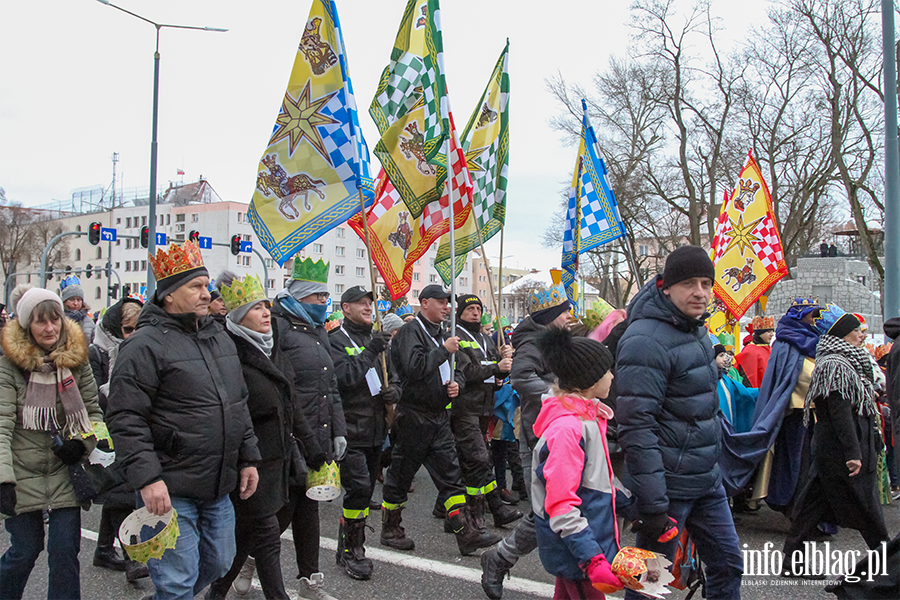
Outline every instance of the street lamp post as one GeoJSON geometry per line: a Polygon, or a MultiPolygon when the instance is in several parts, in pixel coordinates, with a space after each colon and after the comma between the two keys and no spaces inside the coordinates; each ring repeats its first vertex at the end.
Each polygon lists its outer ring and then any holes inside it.
{"type": "MultiPolygon", "coordinates": [[[[149,225],[148,253],[154,257],[156,252],[156,239],[157,217],[156,211],[157,161],[158,144],[157,140],[158,124],[158,98],[160,53],[159,52],[159,33],[162,28],[184,29],[226,33],[227,29],[158,23],[111,3],[107,0],[98,0],[98,2],[119,10],[154,26],[156,30],[156,46],[154,54],[154,75],[152,113],[152,127],[150,167],[149,213],[148,217],[149,225]]],[[[155,292],[155,280],[149,268],[147,274],[147,298],[155,292]]]]}

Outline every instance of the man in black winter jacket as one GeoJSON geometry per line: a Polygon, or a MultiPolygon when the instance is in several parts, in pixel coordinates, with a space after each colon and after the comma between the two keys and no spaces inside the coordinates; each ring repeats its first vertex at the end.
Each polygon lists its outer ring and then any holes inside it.
{"type": "Polygon", "coordinates": [[[490,452],[486,440],[488,425],[494,409],[494,393],[497,389],[495,378],[504,379],[509,372],[512,362],[512,346],[503,345],[502,356],[489,337],[481,333],[481,320],[483,305],[478,295],[457,296],[457,316],[460,338],[460,368],[465,378],[465,387],[453,405],[451,412],[451,426],[456,442],[457,450],[471,512],[476,526],[483,529],[483,520],[486,503],[491,513],[495,526],[500,527],[523,517],[521,512],[505,505],[502,501],[494,475],[490,452]]]}
{"type": "Polygon", "coordinates": [[[233,506],[228,494],[236,489],[244,500],[254,493],[258,479],[256,466],[260,457],[247,405],[247,392],[235,346],[223,328],[208,317],[208,273],[200,258],[199,248],[187,241],[183,250],[173,245],[167,260],[151,262],[158,283],[154,297],[142,310],[135,333],[121,344],[112,377],[106,418],[117,455],[130,485],[139,492],[144,505],[152,514],[161,515],[175,508],[181,533],[175,547],[147,565],[159,598],[191,598],[230,569],[236,551],[233,506]]]}
{"type": "Polygon", "coordinates": [[[387,405],[395,404],[400,398],[399,378],[392,374],[388,363],[382,361],[390,337],[372,329],[374,295],[360,286],[354,286],[345,291],[341,298],[341,307],[344,317],[342,326],[329,332],[331,352],[346,424],[348,448],[347,453],[341,463],[341,484],[345,491],[336,558],[352,578],[366,580],[372,576],[373,565],[371,560],[365,557],[365,526],[377,474],[381,468],[381,452],[387,433],[387,405]],[[385,381],[385,367],[388,366],[389,380],[385,381]]]}
{"type": "Polygon", "coordinates": [[[383,515],[381,544],[398,549],[413,550],[414,542],[406,537],[401,522],[401,511],[407,500],[408,489],[417,471],[425,464],[439,492],[439,498],[446,510],[447,527],[455,533],[460,553],[465,555],[498,542],[500,537],[478,531],[472,525],[449,419],[449,407],[466,383],[462,373],[451,366],[451,356],[458,351],[460,338],[447,336],[440,325],[450,310],[448,302],[450,295],[437,285],[428,285],[420,293],[421,310],[414,320],[401,327],[391,343],[391,357],[401,381],[402,394],[396,410],[393,428],[396,434],[390,467],[386,475],[383,491],[383,515]]]}
{"type": "MultiPolygon", "coordinates": [[[[624,483],[635,495],[640,518],[635,524],[637,546],[674,558],[680,530],[686,527],[706,567],[708,599],[739,599],[743,561],[717,461],[720,447],[720,425],[718,420],[717,369],[704,323],[716,270],[703,248],[686,245],[669,254],[664,273],[647,283],[628,306],[628,326],[619,343],[616,366],[618,384],[617,415],[619,426],[619,440],[624,452],[627,471],[624,483]]],[[[627,589],[626,598],[641,598],[640,594],[627,589]]]]}

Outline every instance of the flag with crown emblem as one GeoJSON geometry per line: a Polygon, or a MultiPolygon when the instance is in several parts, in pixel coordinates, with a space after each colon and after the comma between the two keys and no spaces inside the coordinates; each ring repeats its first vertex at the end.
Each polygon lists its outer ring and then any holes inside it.
{"type": "Polygon", "coordinates": [[[724,315],[725,311],[734,319],[740,319],[753,304],[775,283],[788,273],[770,193],[760,170],[752,155],[748,154],[747,160],[739,175],[738,183],[730,196],[726,194],[717,223],[711,249],[711,257],[715,265],[714,297],[712,305],[717,313],[724,315]]]}
{"type": "Polygon", "coordinates": [[[373,201],[372,181],[369,175],[368,149],[359,128],[357,110],[336,7],[333,0],[314,0],[296,54],[286,91],[265,151],[259,163],[255,189],[249,212],[251,223],[262,244],[277,263],[282,265],[301,248],[343,222],[360,209],[360,192],[368,205],[373,201]]]}
{"type": "MultiPolygon", "coordinates": [[[[508,52],[508,41],[495,66],[487,86],[475,108],[462,135],[462,147],[472,183],[472,205],[471,214],[455,234],[455,251],[457,256],[463,257],[501,230],[505,222],[509,151],[508,110],[509,91],[508,52]]],[[[445,283],[449,285],[452,277],[458,276],[464,267],[466,260],[456,260],[456,273],[451,273],[450,248],[449,236],[445,234],[441,239],[434,266],[445,283]]]]}
{"type": "Polygon", "coordinates": [[[443,146],[449,131],[449,109],[443,72],[442,43],[439,2],[435,0],[409,0],[405,9],[388,66],[384,70],[369,110],[381,137],[374,150],[388,178],[414,217],[419,217],[429,203],[440,200],[448,166],[443,146]]]}
{"type": "Polygon", "coordinates": [[[580,143],[572,185],[569,192],[565,221],[562,260],[562,282],[573,305],[577,305],[577,285],[578,255],[624,236],[626,231],[620,217],[614,192],[609,183],[605,164],[600,155],[599,144],[589,119],[586,103],[582,98],[583,117],[580,143]]]}

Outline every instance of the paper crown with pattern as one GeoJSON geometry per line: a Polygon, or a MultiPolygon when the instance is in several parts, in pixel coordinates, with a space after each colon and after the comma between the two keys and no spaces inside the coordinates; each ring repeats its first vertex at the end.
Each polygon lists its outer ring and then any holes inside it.
{"type": "Polygon", "coordinates": [[[149,256],[149,260],[152,271],[157,282],[172,276],[194,269],[204,267],[203,259],[199,247],[192,241],[188,240],[181,246],[170,244],[168,253],[161,248],[157,248],[156,258],[149,256]]]}
{"type": "Polygon", "coordinates": [[[491,323],[493,319],[489,313],[486,313],[482,315],[480,323],[483,326],[491,324],[491,323]]]}
{"type": "Polygon", "coordinates": [[[301,261],[295,258],[291,277],[295,280],[306,281],[327,284],[330,264],[322,259],[314,262],[312,258],[307,258],[301,261]]]}
{"type": "Polygon", "coordinates": [[[874,353],[876,360],[879,360],[889,353],[892,347],[892,343],[886,343],[876,347],[874,353]]]}
{"type": "Polygon", "coordinates": [[[717,336],[709,331],[708,336],[708,337],[712,345],[715,346],[721,343],[717,336]]]}
{"type": "Polygon", "coordinates": [[[752,320],[752,324],[753,331],[774,330],[775,328],[775,321],[773,316],[755,316],[752,320]]]}
{"type": "Polygon", "coordinates": [[[727,332],[723,332],[718,335],[718,339],[721,344],[726,348],[726,351],[734,352],[735,348],[735,339],[733,335],[727,332]]]}
{"type": "Polygon", "coordinates": [[[793,299],[791,303],[790,308],[819,308],[819,301],[818,297],[798,297],[793,299]]]}
{"type": "Polygon", "coordinates": [[[413,309],[409,304],[405,304],[395,309],[394,313],[398,316],[403,316],[409,314],[413,314],[413,309]]]}
{"type": "Polygon", "coordinates": [[[814,324],[819,333],[823,335],[827,334],[840,318],[847,313],[834,303],[827,303],[825,307],[821,309],[818,316],[814,318],[814,324]]]}
{"type": "Polygon", "coordinates": [[[68,287],[72,285],[80,285],[80,280],[77,276],[73,275],[69,275],[63,279],[60,283],[59,287],[61,291],[68,287]]]}
{"type": "Polygon", "coordinates": [[[568,298],[565,289],[562,284],[558,284],[549,287],[532,290],[529,295],[528,299],[529,313],[533,314],[538,311],[558,306],[568,301],[568,298]]]}
{"type": "Polygon", "coordinates": [[[861,330],[864,332],[868,330],[868,326],[866,321],[864,317],[860,314],[858,313],[852,313],[857,319],[860,323],[861,327],[861,330]]]}
{"type": "Polygon", "coordinates": [[[247,275],[242,281],[236,278],[232,281],[231,286],[222,285],[219,290],[226,307],[231,312],[238,307],[268,299],[267,295],[258,276],[247,275]]]}

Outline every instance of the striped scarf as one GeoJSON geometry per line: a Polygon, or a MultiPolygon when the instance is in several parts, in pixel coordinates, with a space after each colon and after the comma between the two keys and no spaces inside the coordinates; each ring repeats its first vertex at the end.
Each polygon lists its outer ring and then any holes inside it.
{"type": "Polygon", "coordinates": [[[804,424],[808,424],[811,405],[814,399],[827,396],[834,391],[840,392],[858,415],[871,416],[879,414],[875,404],[874,377],[869,356],[865,349],[854,346],[842,339],[831,335],[822,335],[816,347],[816,362],[804,406],[804,424]]]}
{"type": "Polygon", "coordinates": [[[72,372],[67,368],[58,368],[46,356],[41,368],[31,371],[26,388],[23,412],[23,429],[46,431],[57,431],[61,429],[71,437],[83,434],[91,434],[93,430],[83,400],[72,372]],[[61,428],[57,420],[56,402],[58,397],[62,405],[66,419],[65,427],[61,428]]]}

